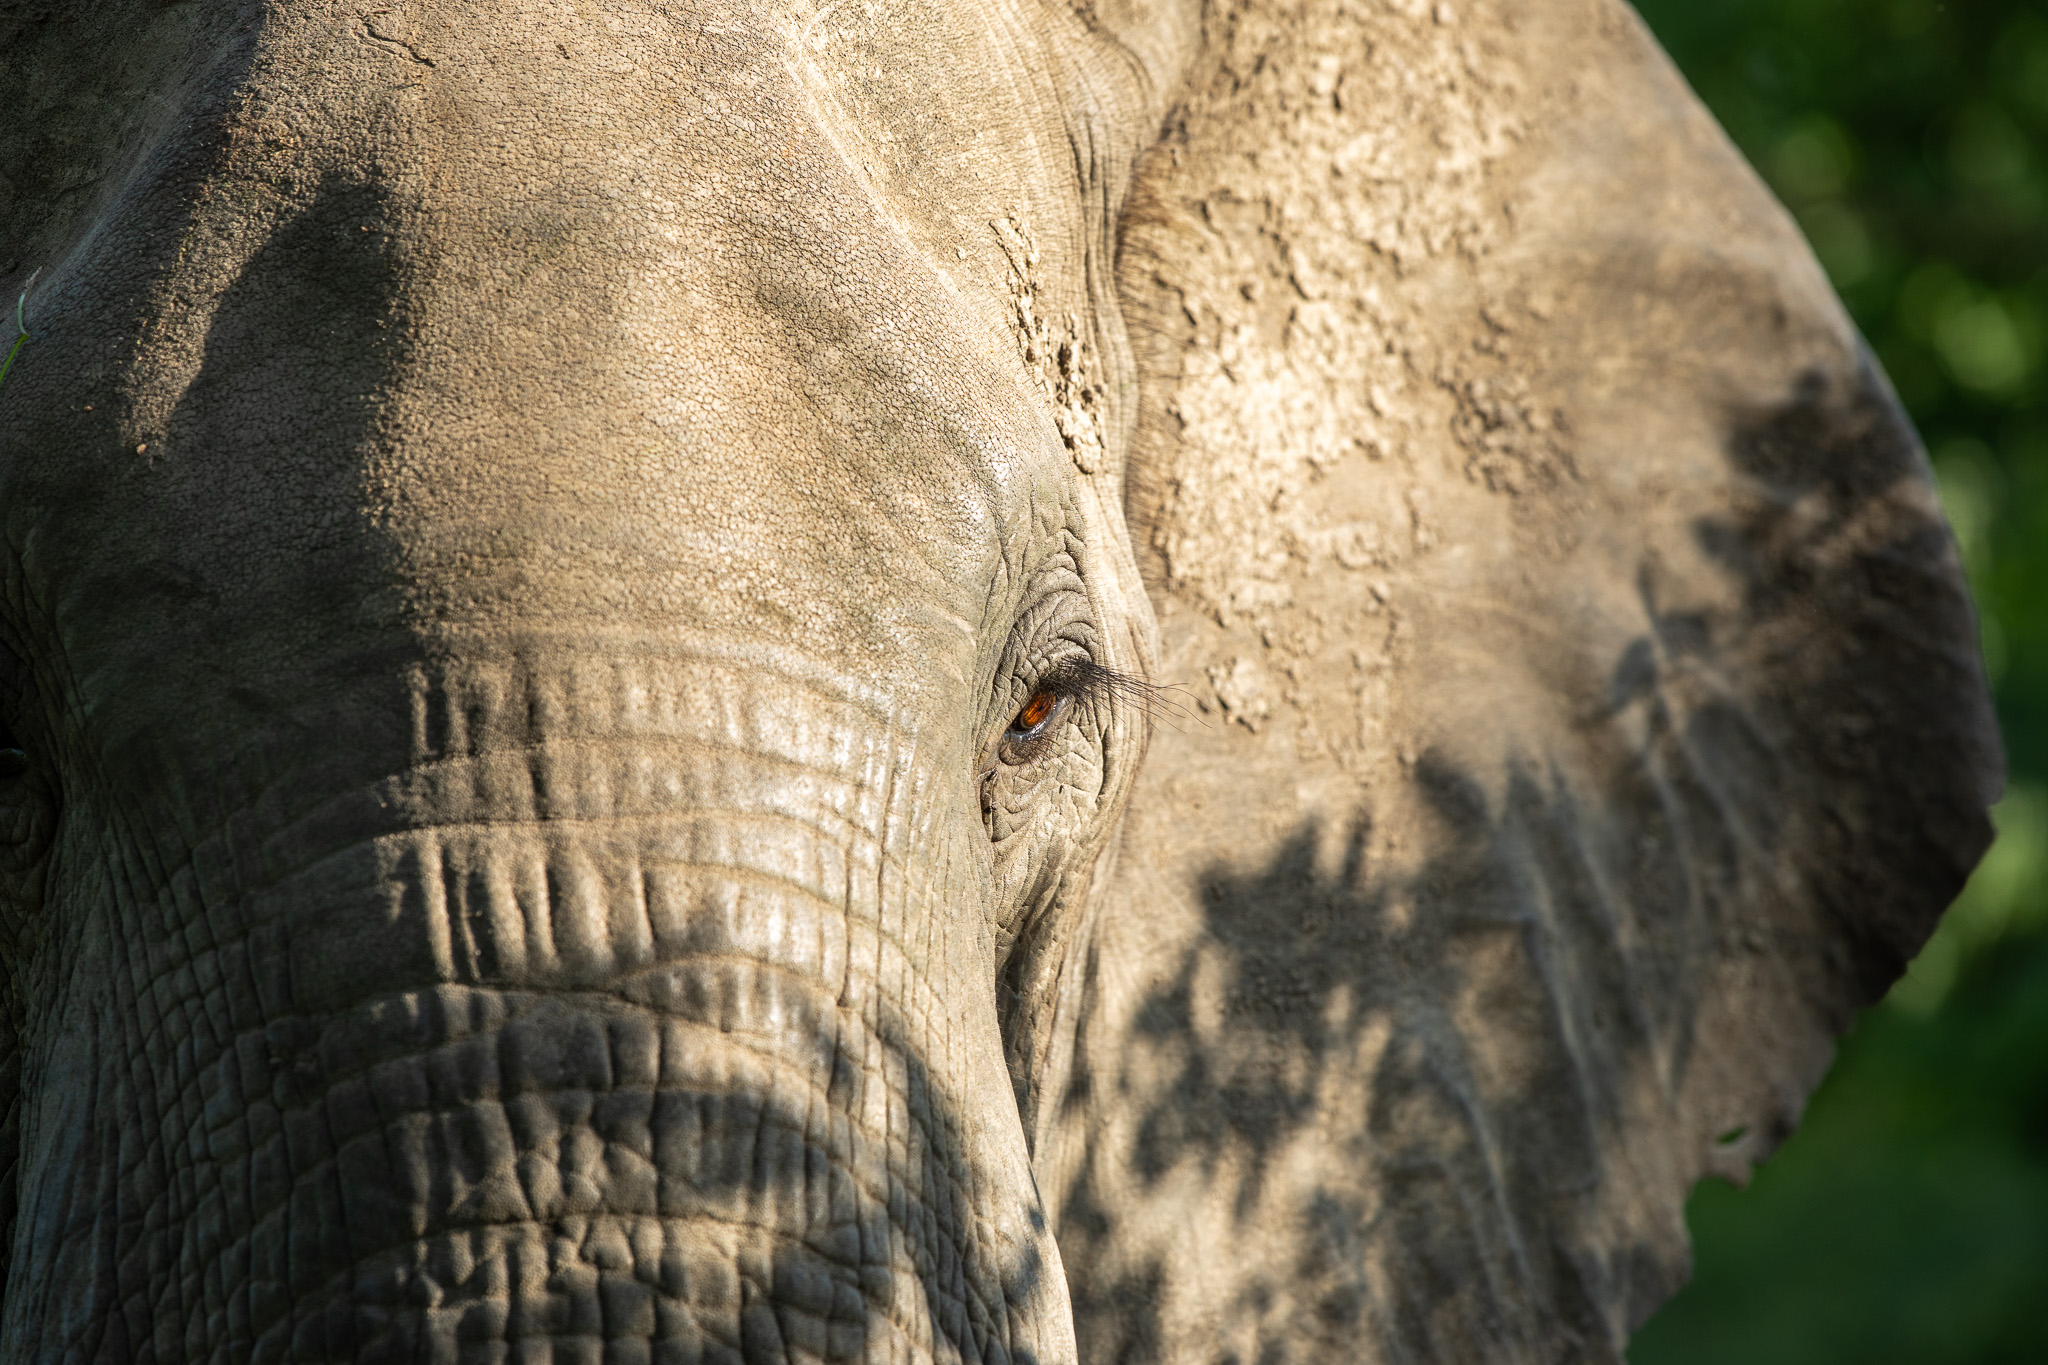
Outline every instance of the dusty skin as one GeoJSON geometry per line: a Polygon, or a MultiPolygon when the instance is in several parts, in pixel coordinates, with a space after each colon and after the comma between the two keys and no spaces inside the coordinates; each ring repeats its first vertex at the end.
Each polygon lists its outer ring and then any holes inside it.
{"type": "Polygon", "coordinates": [[[1167,1365],[1620,1361],[1627,1336],[1686,1276],[1682,1199],[1702,1174],[1741,1176],[1790,1131],[1840,1032],[1918,947],[1984,847],[2000,767],[1965,589],[1916,439],[1795,231],[1619,0],[995,0],[917,5],[733,0],[6,0],[0,26],[0,298],[27,290],[31,332],[0,392],[0,1086],[5,1361],[1167,1365]]]}

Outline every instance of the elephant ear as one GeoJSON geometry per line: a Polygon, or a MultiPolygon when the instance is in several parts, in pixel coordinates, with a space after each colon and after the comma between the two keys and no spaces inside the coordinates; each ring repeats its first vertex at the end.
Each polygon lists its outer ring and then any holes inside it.
{"type": "Polygon", "coordinates": [[[1103,1361],[1620,1361],[1627,1337],[1688,1275],[1683,1199],[1702,1174],[1738,1179],[1792,1129],[1841,1032],[1914,954],[1986,845],[2001,765],[1964,582],[1915,437],[1793,226],[1618,0],[1372,5],[1306,0],[1211,7],[1203,56],[1125,211],[1119,288],[1141,362],[1142,409],[1132,455],[1132,530],[1152,556],[1163,682],[1184,685],[1198,714],[1157,731],[1064,1006],[1078,1036],[1048,1155],[1084,1359],[1103,1361]]]}

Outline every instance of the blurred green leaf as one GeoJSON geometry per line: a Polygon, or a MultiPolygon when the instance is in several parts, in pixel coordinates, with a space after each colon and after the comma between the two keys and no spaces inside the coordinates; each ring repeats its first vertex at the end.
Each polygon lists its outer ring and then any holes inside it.
{"type": "Polygon", "coordinates": [[[1790,199],[1816,199],[1838,195],[1849,187],[1856,167],[1857,150],[1849,134],[1833,119],[1824,114],[1811,114],[1801,119],[1777,141],[1773,158],[1773,183],[1790,199]]]}
{"type": "Polygon", "coordinates": [[[1876,261],[1875,247],[1868,229],[1855,209],[1838,201],[1827,200],[1803,210],[1799,215],[1802,226],[1837,289],[1845,289],[1867,279],[1876,261]]]}
{"type": "Polygon", "coordinates": [[[2048,872],[2048,789],[2026,783],[2012,787],[1993,815],[1999,834],[1963,893],[1914,963],[1889,994],[1888,1003],[1915,1017],[1930,1016],[1942,1006],[1964,964],[1978,959],[2007,935],[2033,935],[2048,927],[2048,897],[2037,894],[2048,872]]]}
{"type": "Polygon", "coordinates": [[[1988,394],[2004,396],[2025,385],[2038,361],[2039,347],[2038,327],[2030,309],[2023,300],[2007,301],[1996,296],[1967,295],[1951,300],[1934,323],[1934,340],[1950,371],[1965,387],[1988,394]]]}

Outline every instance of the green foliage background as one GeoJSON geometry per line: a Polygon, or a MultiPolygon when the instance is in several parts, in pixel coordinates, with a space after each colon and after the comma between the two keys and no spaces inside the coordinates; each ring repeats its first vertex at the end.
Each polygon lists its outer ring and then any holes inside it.
{"type": "Polygon", "coordinates": [[[1925,436],[1976,594],[2012,770],[1994,849],[1907,977],[1846,1041],[1801,1130],[1742,1191],[1709,1182],[1688,1205],[1697,1258],[1694,1283],[1647,1325],[1629,1354],[1632,1365],[1976,1365],[2048,1362],[2048,372],[2048,0],[1637,0],[1639,10],[1721,122],[1796,215],[1925,436]]]}

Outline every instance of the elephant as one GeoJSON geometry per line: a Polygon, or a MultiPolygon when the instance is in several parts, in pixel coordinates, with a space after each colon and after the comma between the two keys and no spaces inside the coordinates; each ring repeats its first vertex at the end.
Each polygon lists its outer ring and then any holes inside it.
{"type": "Polygon", "coordinates": [[[1839,1036],[1915,953],[1987,844],[2002,765],[1966,587],[1917,436],[1793,225],[1620,0],[502,0],[18,0],[1,11],[0,282],[28,333],[0,392],[0,1007],[2,1356],[12,1362],[1159,1362],[1620,1362],[1629,1334],[1689,1273],[1683,1200],[1700,1177],[1741,1178],[1791,1131],[1839,1036]]]}

